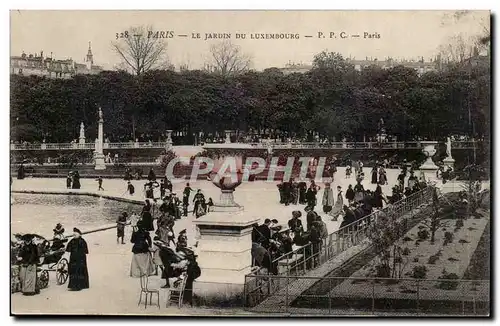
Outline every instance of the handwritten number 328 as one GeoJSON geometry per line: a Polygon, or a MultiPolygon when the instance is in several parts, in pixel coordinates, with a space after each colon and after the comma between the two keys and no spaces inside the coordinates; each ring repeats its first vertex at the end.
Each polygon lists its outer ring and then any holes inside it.
{"type": "Polygon", "coordinates": [[[124,31],[126,32],[116,33],[116,39],[123,38],[128,38],[129,36],[129,35],[128,31],[124,31]]]}

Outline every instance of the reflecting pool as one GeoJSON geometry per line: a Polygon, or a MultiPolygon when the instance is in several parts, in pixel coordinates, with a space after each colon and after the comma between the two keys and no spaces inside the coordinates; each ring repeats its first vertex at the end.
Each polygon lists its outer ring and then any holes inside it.
{"type": "Polygon", "coordinates": [[[52,230],[58,222],[63,224],[67,234],[72,232],[73,227],[77,227],[83,231],[115,222],[118,216],[125,211],[129,213],[135,212],[140,213],[141,205],[120,202],[89,196],[64,195],[20,194],[16,193],[12,194],[13,202],[11,206],[11,233],[35,233],[45,236],[52,236],[52,230]]]}

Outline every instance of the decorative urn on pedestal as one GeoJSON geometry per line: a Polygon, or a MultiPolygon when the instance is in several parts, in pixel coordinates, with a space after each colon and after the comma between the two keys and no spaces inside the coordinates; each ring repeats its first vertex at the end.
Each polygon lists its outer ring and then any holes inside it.
{"type": "Polygon", "coordinates": [[[439,143],[436,141],[421,141],[422,147],[423,145],[422,151],[426,157],[426,161],[420,166],[420,170],[423,176],[427,182],[437,182],[437,177],[436,173],[439,167],[433,162],[432,157],[437,153],[435,146],[439,143]]]}

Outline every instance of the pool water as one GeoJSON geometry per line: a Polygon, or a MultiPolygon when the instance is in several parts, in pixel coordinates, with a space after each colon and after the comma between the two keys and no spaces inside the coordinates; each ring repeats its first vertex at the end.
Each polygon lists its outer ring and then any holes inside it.
{"type": "Polygon", "coordinates": [[[131,213],[134,212],[140,213],[141,205],[126,203],[88,196],[62,195],[18,194],[12,194],[13,202],[11,206],[11,233],[36,233],[50,238],[53,234],[52,230],[57,223],[61,223],[65,229],[67,235],[72,232],[73,227],[76,227],[83,231],[97,227],[114,223],[119,215],[125,212],[131,213]]]}

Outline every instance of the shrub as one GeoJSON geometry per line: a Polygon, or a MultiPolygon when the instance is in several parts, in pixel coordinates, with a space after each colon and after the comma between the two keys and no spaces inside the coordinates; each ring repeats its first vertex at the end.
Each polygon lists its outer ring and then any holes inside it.
{"type": "Polygon", "coordinates": [[[414,240],[410,237],[407,236],[403,238],[404,243],[405,242],[411,241],[414,240]]]}
{"type": "Polygon", "coordinates": [[[447,259],[452,262],[456,261],[458,261],[460,260],[453,257],[451,257],[447,259]]]}
{"type": "Polygon", "coordinates": [[[419,262],[419,258],[418,257],[414,257],[413,262],[419,262]]]}
{"type": "Polygon", "coordinates": [[[443,245],[446,246],[448,244],[453,242],[453,233],[449,232],[445,232],[444,236],[445,238],[443,245]]]}
{"type": "Polygon", "coordinates": [[[402,255],[407,256],[411,253],[410,249],[406,247],[405,247],[402,252],[402,255]]]}
{"type": "Polygon", "coordinates": [[[390,266],[386,264],[379,264],[375,266],[376,272],[376,277],[385,278],[391,277],[390,276],[390,266]]]}
{"type": "Polygon", "coordinates": [[[447,290],[454,290],[458,287],[459,283],[457,280],[459,279],[458,275],[454,273],[448,273],[444,271],[443,270],[443,275],[437,278],[440,279],[445,280],[447,281],[440,281],[437,285],[436,287],[440,289],[447,290]]]}
{"type": "Polygon", "coordinates": [[[459,243],[463,244],[468,243],[470,242],[464,239],[460,239],[459,242],[459,243]]]}
{"type": "Polygon", "coordinates": [[[430,256],[428,260],[428,264],[435,264],[438,259],[439,261],[439,256],[437,255],[433,255],[431,256],[430,256]]]}
{"type": "Polygon", "coordinates": [[[429,237],[429,233],[427,229],[423,229],[419,231],[418,231],[417,235],[418,235],[419,240],[427,240],[429,237]]]}
{"type": "Polygon", "coordinates": [[[422,265],[418,265],[420,266],[414,266],[414,267],[412,271],[412,277],[414,278],[421,279],[425,279],[427,270],[426,266],[422,265]]]}
{"type": "Polygon", "coordinates": [[[463,227],[464,226],[464,222],[463,219],[457,219],[455,225],[455,229],[459,229],[463,227]]]}

